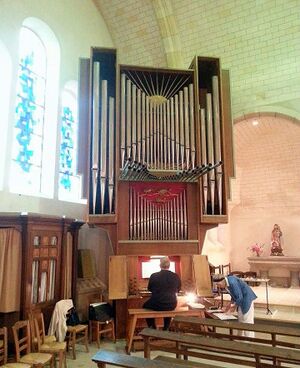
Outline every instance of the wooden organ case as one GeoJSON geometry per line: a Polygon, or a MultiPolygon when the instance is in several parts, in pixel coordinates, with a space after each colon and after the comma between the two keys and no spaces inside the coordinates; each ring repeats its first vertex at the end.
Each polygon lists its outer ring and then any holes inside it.
{"type": "Polygon", "coordinates": [[[125,336],[127,308],[141,306],[144,299],[143,291],[147,285],[138,272],[141,257],[148,257],[156,255],[166,255],[177,257],[184,291],[195,290],[195,270],[194,257],[201,254],[206,231],[211,228],[227,221],[228,180],[232,173],[232,150],[224,146],[231,143],[231,133],[230,104],[228,82],[223,90],[219,58],[195,57],[189,70],[158,69],[117,64],[117,52],[113,49],[92,48],[89,64],[90,101],[89,212],[89,225],[105,228],[111,239],[115,255],[110,260],[110,281],[109,290],[110,298],[115,300],[116,310],[117,337],[125,336]]]}

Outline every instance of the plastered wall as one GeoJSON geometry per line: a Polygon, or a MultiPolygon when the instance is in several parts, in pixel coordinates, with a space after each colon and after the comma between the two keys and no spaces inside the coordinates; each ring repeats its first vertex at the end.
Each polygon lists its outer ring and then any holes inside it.
{"type": "Polygon", "coordinates": [[[285,256],[300,256],[299,240],[300,236],[300,192],[299,188],[300,178],[299,160],[300,156],[300,123],[283,117],[269,116],[246,119],[235,124],[234,131],[236,154],[236,179],[232,179],[232,200],[230,204],[230,222],[228,226],[230,234],[230,258],[234,268],[243,269],[248,269],[247,257],[252,255],[248,247],[255,242],[265,245],[263,255],[270,256],[270,248],[271,232],[275,223],[279,224],[283,233],[282,244],[285,256]],[[258,125],[253,125],[254,120],[258,121],[258,125]]]}

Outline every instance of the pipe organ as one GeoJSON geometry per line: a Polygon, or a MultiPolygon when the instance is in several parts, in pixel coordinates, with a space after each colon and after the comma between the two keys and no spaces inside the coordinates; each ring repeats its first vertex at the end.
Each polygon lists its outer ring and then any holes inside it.
{"type": "Polygon", "coordinates": [[[91,122],[90,127],[90,175],[89,186],[89,212],[92,214],[101,214],[112,213],[115,211],[114,206],[115,180],[115,144],[116,110],[115,112],[116,102],[116,87],[115,89],[116,77],[115,72],[108,67],[111,64],[115,65],[116,61],[116,54],[108,52],[94,53],[91,58],[92,60],[90,74],[92,103],[90,109],[91,112],[90,117],[91,122]]]}
{"type": "Polygon", "coordinates": [[[195,143],[194,112],[193,71],[173,73],[169,71],[160,71],[151,69],[137,70],[131,67],[120,66],[121,92],[120,100],[121,104],[120,124],[121,128],[121,154],[120,167],[124,166],[126,157],[146,165],[148,169],[165,171],[174,170],[194,169],[196,165],[195,156],[195,143]]]}
{"type": "MultiPolygon", "coordinates": [[[[122,257],[115,263],[122,272],[131,272],[130,280],[138,280],[139,276],[133,267],[129,270],[118,262],[126,262],[126,256],[136,257],[163,254],[182,257],[191,268],[191,263],[186,257],[201,253],[206,231],[211,228],[227,221],[228,180],[230,175],[226,168],[233,166],[231,152],[225,145],[227,134],[231,134],[230,108],[229,97],[224,98],[227,104],[223,105],[223,97],[227,81],[222,78],[220,63],[218,58],[195,57],[188,70],[158,69],[117,64],[117,52],[113,49],[92,48],[90,61],[89,78],[90,120],[89,182],[89,223],[107,230],[117,257],[122,257]]],[[[123,291],[111,293],[127,300],[117,301],[117,330],[119,336],[124,335],[124,310],[129,302],[123,291]]],[[[185,274],[182,270],[183,285],[191,283],[191,273],[185,281],[185,274]]],[[[127,278],[123,275],[120,284],[127,278]]],[[[114,282],[114,287],[118,288],[118,282],[114,282]]]]}

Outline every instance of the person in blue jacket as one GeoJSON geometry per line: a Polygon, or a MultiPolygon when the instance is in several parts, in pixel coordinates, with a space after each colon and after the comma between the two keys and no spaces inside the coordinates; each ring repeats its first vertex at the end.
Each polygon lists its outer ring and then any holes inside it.
{"type": "MultiPolygon", "coordinates": [[[[257,297],[256,295],[248,284],[240,278],[233,276],[222,276],[217,279],[214,279],[214,281],[219,288],[227,290],[231,297],[231,303],[226,306],[224,313],[232,312],[237,308],[238,316],[238,321],[244,323],[254,323],[254,301],[257,297]]],[[[254,337],[254,332],[250,331],[240,331],[242,336],[254,337]]]]}

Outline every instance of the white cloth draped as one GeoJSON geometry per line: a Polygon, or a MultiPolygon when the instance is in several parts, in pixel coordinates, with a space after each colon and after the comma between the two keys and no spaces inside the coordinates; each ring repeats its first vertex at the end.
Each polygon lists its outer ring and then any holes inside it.
{"type": "Polygon", "coordinates": [[[62,342],[66,339],[65,338],[67,330],[67,323],[66,325],[67,315],[68,311],[74,306],[73,303],[72,299],[66,299],[64,300],[60,300],[60,301],[56,303],[51,319],[48,332],[48,335],[55,335],[57,339],[57,341],[62,342]]]}
{"type": "MultiPolygon", "coordinates": [[[[248,312],[244,314],[242,313],[241,308],[238,308],[238,321],[244,323],[254,324],[254,302],[252,301],[250,308],[248,312]]],[[[251,337],[255,337],[255,333],[252,331],[244,331],[242,330],[238,332],[238,335],[243,336],[251,337]]]]}

